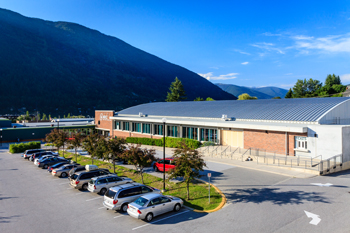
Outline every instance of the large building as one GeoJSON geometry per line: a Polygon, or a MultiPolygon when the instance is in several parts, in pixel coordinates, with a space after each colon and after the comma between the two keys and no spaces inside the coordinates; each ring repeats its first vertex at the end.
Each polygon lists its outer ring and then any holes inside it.
{"type": "Polygon", "coordinates": [[[279,99],[234,101],[206,101],[184,102],[161,102],[144,104],[128,108],[118,112],[105,110],[99,110],[95,112],[95,123],[100,133],[114,137],[138,137],[161,138],[164,132],[166,137],[192,138],[201,141],[211,141],[221,145],[229,145],[233,147],[252,148],[293,156],[298,155],[312,157],[322,155],[323,159],[329,158],[335,155],[343,154],[344,161],[350,161],[350,98],[336,97],[329,98],[279,99]]]}

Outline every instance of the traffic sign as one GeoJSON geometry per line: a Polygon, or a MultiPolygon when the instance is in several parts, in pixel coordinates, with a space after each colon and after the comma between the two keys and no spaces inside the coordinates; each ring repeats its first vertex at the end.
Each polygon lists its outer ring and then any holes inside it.
{"type": "Polygon", "coordinates": [[[207,176],[210,177],[211,177],[211,173],[208,173],[207,176]]]}

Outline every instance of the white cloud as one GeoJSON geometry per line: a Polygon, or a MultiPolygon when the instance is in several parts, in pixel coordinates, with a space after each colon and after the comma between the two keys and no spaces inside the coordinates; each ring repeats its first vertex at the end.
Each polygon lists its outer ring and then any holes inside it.
{"type": "Polygon", "coordinates": [[[234,51],[239,53],[247,55],[252,55],[249,53],[238,49],[234,49],[234,51]]]}
{"type": "Polygon", "coordinates": [[[237,78],[236,76],[240,74],[236,73],[231,73],[223,75],[215,76],[213,76],[213,72],[208,72],[210,73],[206,73],[204,74],[198,73],[198,75],[202,76],[202,77],[207,79],[208,80],[228,80],[237,78]]]}
{"type": "Polygon", "coordinates": [[[249,62],[248,62],[244,62],[240,64],[245,65],[249,64],[249,62]]]}
{"type": "Polygon", "coordinates": [[[350,34],[344,34],[346,35],[341,35],[322,37],[319,38],[307,37],[310,38],[305,40],[295,39],[295,46],[297,49],[310,50],[317,50],[325,52],[330,52],[334,53],[343,52],[349,53],[350,51],[350,34]]]}
{"type": "Polygon", "coordinates": [[[262,35],[269,36],[282,36],[282,34],[275,34],[268,32],[264,32],[266,33],[262,33],[262,35]]]}
{"type": "Polygon", "coordinates": [[[252,44],[250,45],[264,50],[271,51],[276,51],[281,54],[285,54],[285,53],[282,49],[275,47],[275,44],[271,43],[262,42],[260,43],[252,44]]]}
{"type": "Polygon", "coordinates": [[[301,35],[297,35],[299,36],[293,36],[290,38],[297,40],[311,40],[315,38],[313,37],[301,35]]]}
{"type": "Polygon", "coordinates": [[[349,82],[350,80],[350,74],[342,74],[344,75],[340,75],[340,78],[342,82],[346,81],[349,82]]]}

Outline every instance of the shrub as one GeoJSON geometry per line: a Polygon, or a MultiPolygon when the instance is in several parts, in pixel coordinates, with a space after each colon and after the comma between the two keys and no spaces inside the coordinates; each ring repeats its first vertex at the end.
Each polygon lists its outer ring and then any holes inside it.
{"type": "MultiPolygon", "coordinates": [[[[179,143],[184,141],[187,146],[192,149],[197,149],[201,144],[199,141],[191,139],[183,138],[174,138],[166,137],[165,140],[165,146],[168,147],[173,148],[177,148],[179,147],[179,143]]],[[[127,139],[126,137],[126,142],[129,143],[139,144],[146,145],[163,146],[163,139],[140,138],[137,137],[128,137],[127,139]]]]}
{"type": "Polygon", "coordinates": [[[11,144],[9,148],[9,152],[12,153],[20,153],[26,151],[24,150],[33,149],[40,149],[41,147],[41,142],[39,141],[34,141],[32,142],[16,144],[11,144]]]}

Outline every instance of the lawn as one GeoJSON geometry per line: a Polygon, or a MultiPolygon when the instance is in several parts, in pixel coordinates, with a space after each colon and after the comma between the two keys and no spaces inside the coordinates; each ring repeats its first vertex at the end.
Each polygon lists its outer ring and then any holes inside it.
{"type": "MultiPolygon", "coordinates": [[[[184,200],[184,204],[189,207],[199,210],[211,210],[216,208],[222,202],[222,197],[212,186],[210,192],[211,192],[210,205],[208,199],[208,185],[204,183],[197,181],[190,184],[190,198],[191,199],[187,200],[186,184],[183,182],[179,183],[175,183],[166,181],[166,189],[169,190],[164,193],[166,195],[170,195],[179,197],[184,200]]],[[[125,176],[130,178],[136,182],[141,183],[141,176],[137,171],[120,166],[116,165],[115,171],[118,176],[125,176]]],[[[163,189],[163,179],[144,173],[144,184],[158,189],[163,189]]],[[[113,166],[111,163],[105,162],[98,160],[94,160],[94,164],[102,168],[108,168],[113,174],[113,166]]],[[[77,162],[82,165],[91,164],[91,158],[86,157],[78,155],[77,158],[77,162]]],[[[71,159],[75,161],[75,156],[73,153],[65,152],[65,157],[71,159]]]]}

